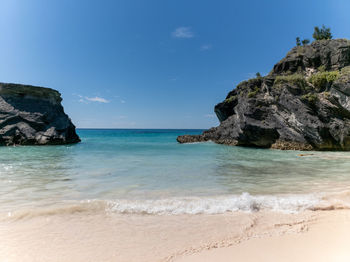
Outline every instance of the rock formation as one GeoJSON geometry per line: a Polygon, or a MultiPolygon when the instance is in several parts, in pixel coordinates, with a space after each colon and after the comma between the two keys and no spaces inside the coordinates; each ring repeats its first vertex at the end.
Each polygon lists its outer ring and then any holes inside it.
{"type": "Polygon", "coordinates": [[[225,100],[215,106],[215,112],[221,124],[206,131],[201,135],[187,135],[178,137],[177,141],[181,143],[204,141],[210,140],[221,144],[267,148],[305,150],[350,150],[350,41],[345,39],[337,39],[335,40],[322,40],[316,41],[309,45],[294,47],[281,61],[276,64],[271,72],[266,77],[259,77],[242,82],[228,94],[225,100]]]}
{"type": "Polygon", "coordinates": [[[25,85],[0,83],[0,145],[48,145],[67,144],[81,142],[77,134],[76,135],[75,127],[69,118],[65,113],[61,104],[62,99],[60,93],[55,90],[47,88],[25,85]]]}

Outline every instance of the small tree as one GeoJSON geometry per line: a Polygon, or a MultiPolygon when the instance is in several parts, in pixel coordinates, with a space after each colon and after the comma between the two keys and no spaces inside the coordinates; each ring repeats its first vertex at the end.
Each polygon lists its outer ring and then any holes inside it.
{"type": "Polygon", "coordinates": [[[316,41],[317,40],[332,39],[332,35],[330,31],[330,28],[326,28],[325,25],[322,25],[322,28],[317,27],[319,26],[314,27],[314,30],[313,37],[316,41]]]}
{"type": "Polygon", "coordinates": [[[309,39],[305,39],[301,41],[303,42],[302,43],[304,46],[310,43],[310,40],[309,39]]]}
{"type": "Polygon", "coordinates": [[[299,46],[301,45],[300,38],[301,37],[296,37],[296,45],[299,46]]]}
{"type": "Polygon", "coordinates": [[[261,78],[262,77],[260,73],[261,72],[257,72],[256,75],[257,78],[261,78]]]}

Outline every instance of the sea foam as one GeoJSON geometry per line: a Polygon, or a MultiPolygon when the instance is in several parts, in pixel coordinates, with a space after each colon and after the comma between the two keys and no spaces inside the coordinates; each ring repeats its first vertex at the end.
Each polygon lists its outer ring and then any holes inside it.
{"type": "Polygon", "coordinates": [[[150,215],[178,215],[185,214],[189,215],[206,214],[219,214],[237,212],[252,212],[267,211],[287,213],[296,213],[308,210],[311,211],[316,211],[342,209],[350,209],[349,192],[342,192],[336,195],[332,194],[323,195],[317,194],[295,195],[281,195],[277,196],[271,195],[251,195],[248,193],[243,193],[239,195],[208,197],[193,197],[171,198],[148,200],[128,200],[124,199],[110,200],[93,199],[80,201],[66,201],[58,205],[33,208],[8,212],[4,219],[20,219],[46,216],[65,215],[70,215],[79,213],[92,214],[127,214],[150,215]]]}
{"type": "Polygon", "coordinates": [[[312,195],[271,196],[253,196],[248,193],[244,193],[240,195],[217,197],[204,197],[172,198],[156,200],[125,200],[109,201],[110,211],[121,213],[150,214],[219,214],[227,212],[235,212],[239,211],[250,212],[254,212],[264,210],[292,213],[307,210],[312,210],[317,208],[317,206],[324,202],[320,196],[312,195]]]}

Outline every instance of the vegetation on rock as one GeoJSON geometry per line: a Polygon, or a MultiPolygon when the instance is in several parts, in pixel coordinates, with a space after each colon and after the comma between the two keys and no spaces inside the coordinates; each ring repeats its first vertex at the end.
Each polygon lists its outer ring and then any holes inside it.
{"type": "Polygon", "coordinates": [[[296,37],[296,44],[297,46],[301,46],[301,44],[305,46],[306,45],[310,43],[310,40],[308,39],[303,39],[301,42],[300,37],[296,37]]]}
{"type": "Polygon", "coordinates": [[[235,100],[236,98],[236,96],[231,96],[223,101],[226,103],[229,103],[235,100]]]}
{"type": "Polygon", "coordinates": [[[325,65],[322,65],[318,67],[318,71],[321,72],[325,72],[326,70],[326,69],[325,65]]]}
{"type": "Polygon", "coordinates": [[[303,41],[302,39],[302,44],[305,45],[309,44],[310,42],[310,40],[308,39],[304,39],[303,41]]]}
{"type": "Polygon", "coordinates": [[[259,88],[257,87],[255,87],[254,90],[249,92],[248,94],[248,98],[250,98],[255,97],[259,90],[259,88]]]}
{"type": "MultiPolygon", "coordinates": [[[[325,25],[321,25],[323,26],[320,28],[317,26],[314,27],[313,37],[315,41],[322,40],[327,40],[332,39],[332,35],[330,29],[331,28],[326,28],[325,25]]],[[[310,40],[309,39],[305,39],[301,40],[300,37],[296,37],[296,46],[298,46],[298,47],[302,45],[304,46],[309,44],[310,42],[310,40]]]]}
{"type": "Polygon", "coordinates": [[[301,74],[295,73],[297,74],[287,75],[277,76],[274,83],[277,85],[280,84],[289,83],[294,84],[302,88],[306,86],[307,84],[305,77],[301,74]]]}
{"type": "Polygon", "coordinates": [[[309,103],[314,104],[315,104],[318,99],[318,96],[316,94],[312,93],[308,93],[306,94],[301,97],[303,100],[307,100],[309,103]]]}
{"type": "Polygon", "coordinates": [[[350,74],[350,66],[347,66],[343,68],[341,70],[341,75],[350,74]]]}
{"type": "Polygon", "coordinates": [[[339,76],[339,71],[325,71],[323,72],[319,72],[310,76],[309,81],[318,91],[323,90],[332,84],[339,76]]]}
{"type": "Polygon", "coordinates": [[[330,31],[330,28],[326,28],[325,25],[321,25],[323,26],[320,28],[317,26],[314,27],[314,30],[313,37],[316,41],[319,40],[325,40],[332,39],[332,35],[330,31]]]}
{"type": "Polygon", "coordinates": [[[316,29],[315,40],[310,44],[297,38],[297,45],[283,59],[276,63],[270,73],[265,77],[257,73],[255,78],[244,81],[231,91],[223,102],[217,104],[214,110],[220,122],[219,127],[214,127],[196,136],[180,136],[177,140],[181,143],[203,141],[212,141],[221,144],[267,148],[302,150],[350,150],[350,40],[342,39],[331,39],[330,30],[324,27],[316,29]]]}

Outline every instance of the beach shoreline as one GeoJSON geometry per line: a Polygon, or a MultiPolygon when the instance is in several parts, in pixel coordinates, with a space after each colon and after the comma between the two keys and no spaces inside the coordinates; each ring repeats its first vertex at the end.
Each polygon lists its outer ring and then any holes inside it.
{"type": "MultiPolygon", "coordinates": [[[[325,237],[335,238],[338,232],[350,233],[350,210],[334,210],[332,211],[305,211],[295,214],[289,214],[267,211],[251,212],[253,213],[238,212],[210,215],[153,215],[117,214],[78,212],[70,214],[57,214],[9,220],[0,222],[0,260],[9,262],[22,261],[43,261],[47,262],[84,261],[180,261],[211,261],[211,252],[219,252],[219,255],[213,254],[218,259],[229,256],[235,258],[236,254],[247,255],[261,252],[261,245],[256,245],[256,241],[267,244],[273,241],[276,250],[283,249],[284,242],[290,243],[291,239],[301,240],[310,239],[315,235],[325,237]],[[331,229],[329,233],[325,228],[331,229]]],[[[323,253],[313,243],[309,243],[309,253],[323,253]]],[[[346,243],[350,243],[350,234],[340,234],[339,238],[346,243]]],[[[299,261],[297,260],[282,260],[277,261],[299,261]]],[[[254,260],[240,260],[236,257],[240,261],[256,261],[254,260]]],[[[277,257],[281,252],[275,252],[277,257]]],[[[320,240],[316,238],[315,243],[320,240]]]]}
{"type": "MultiPolygon", "coordinates": [[[[106,262],[173,261],[190,260],[209,252],[220,252],[234,258],[237,251],[229,251],[233,248],[241,249],[241,245],[248,245],[246,254],[258,253],[260,244],[251,244],[260,239],[269,244],[271,238],[281,237],[274,246],[279,250],[284,248],[277,246],[294,234],[301,241],[314,228],[337,228],[348,220],[350,194],[349,189],[349,153],[331,152],[315,152],[313,156],[298,157],[299,152],[268,150],[222,146],[211,143],[188,145],[178,145],[173,137],[182,133],[178,131],[150,130],[79,130],[79,136],[87,142],[72,146],[2,148],[0,170],[2,177],[0,208],[0,262],[60,262],[101,261],[106,262]]],[[[327,233],[320,233],[322,239],[327,239],[327,233]]],[[[310,246],[309,250],[317,252],[317,248],[310,246]]],[[[250,261],[246,259],[236,258],[235,261],[250,261]]],[[[344,242],[349,243],[346,235],[344,242]]]]}

